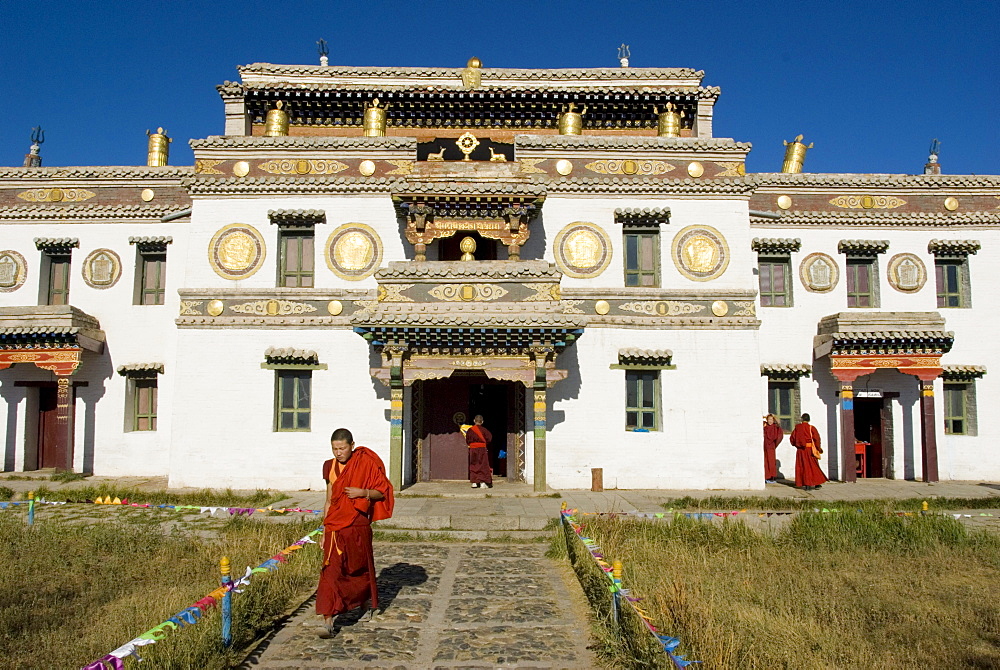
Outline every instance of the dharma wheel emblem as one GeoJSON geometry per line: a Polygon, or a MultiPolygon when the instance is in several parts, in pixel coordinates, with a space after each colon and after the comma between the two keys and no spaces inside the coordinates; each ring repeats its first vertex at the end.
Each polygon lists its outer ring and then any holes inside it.
{"type": "Polygon", "coordinates": [[[470,161],[470,155],[480,144],[479,140],[469,132],[466,132],[459,137],[456,142],[457,146],[464,156],[462,161],[470,161]]]}

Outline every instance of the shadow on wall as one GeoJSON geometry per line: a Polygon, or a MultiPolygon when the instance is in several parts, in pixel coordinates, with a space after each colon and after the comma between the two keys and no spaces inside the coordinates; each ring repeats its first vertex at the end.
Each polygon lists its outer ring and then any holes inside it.
{"type": "Polygon", "coordinates": [[[547,246],[546,232],[544,225],[544,214],[540,212],[529,224],[530,236],[521,250],[521,258],[524,260],[544,260],[547,246]]]}
{"type": "Polygon", "coordinates": [[[0,395],[3,399],[7,407],[6,436],[3,458],[3,471],[14,471],[18,437],[18,430],[17,430],[19,413],[25,412],[27,387],[14,387],[14,375],[8,372],[0,385],[0,395]]]}
{"type": "MultiPolygon", "coordinates": [[[[112,360],[110,345],[106,342],[101,355],[85,354],[82,369],[85,373],[85,378],[89,385],[76,388],[76,399],[84,403],[84,424],[82,440],[77,442],[83,449],[82,471],[87,474],[93,474],[94,467],[96,432],[96,407],[99,401],[105,396],[107,382],[114,374],[114,366],[112,360]]],[[[124,421],[120,429],[125,430],[124,421]]],[[[116,413],[106,413],[113,417],[116,413]]]]}
{"type": "MultiPolygon", "coordinates": [[[[558,382],[549,390],[548,395],[550,407],[554,407],[555,402],[575,399],[579,397],[582,386],[582,378],[578,356],[578,350],[575,343],[565,348],[563,352],[556,357],[556,368],[567,370],[568,374],[566,379],[558,382]]],[[[565,411],[551,409],[548,414],[548,425],[550,429],[566,420],[565,411]]]]}

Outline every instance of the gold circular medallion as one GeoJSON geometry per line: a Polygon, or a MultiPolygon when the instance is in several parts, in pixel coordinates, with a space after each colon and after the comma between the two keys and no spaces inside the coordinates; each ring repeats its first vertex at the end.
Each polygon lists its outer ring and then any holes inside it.
{"type": "Polygon", "coordinates": [[[151,189],[147,188],[147,189],[142,190],[141,195],[140,193],[141,199],[145,202],[149,202],[153,200],[155,196],[155,192],[151,189]]]}
{"type": "Polygon", "coordinates": [[[16,251],[8,249],[0,251],[0,292],[11,292],[16,290],[23,285],[27,275],[27,264],[25,259],[21,254],[16,251]]]}
{"type": "Polygon", "coordinates": [[[339,227],[331,233],[326,246],[325,255],[328,267],[339,277],[352,281],[362,280],[372,275],[379,267],[382,257],[382,245],[378,234],[369,226],[358,223],[348,223],[339,227]]]}
{"type": "Polygon", "coordinates": [[[112,249],[97,249],[89,254],[83,262],[82,273],[85,283],[92,288],[99,289],[106,289],[115,285],[121,276],[122,263],[119,256],[112,249]]]}
{"type": "Polygon", "coordinates": [[[239,161],[234,164],[233,169],[233,174],[238,177],[244,177],[249,174],[250,168],[250,164],[246,161],[239,161]]]}
{"type": "Polygon", "coordinates": [[[875,200],[871,195],[866,195],[861,197],[860,204],[863,209],[872,209],[875,205],[875,200]]]}
{"type": "Polygon", "coordinates": [[[722,275],[728,266],[730,259],[729,248],[722,234],[714,228],[704,225],[691,225],[678,232],[672,243],[671,253],[675,266],[682,275],[695,281],[706,281],[714,279],[722,275]]]}
{"type": "Polygon", "coordinates": [[[207,313],[212,316],[218,316],[223,313],[224,308],[223,301],[216,299],[208,302],[206,309],[207,313]]]}
{"type": "Polygon", "coordinates": [[[370,176],[374,174],[376,170],[376,166],[374,162],[370,160],[365,160],[360,163],[359,169],[360,173],[364,176],[370,176]]]}
{"type": "Polygon", "coordinates": [[[604,300],[600,300],[595,303],[595,312],[600,315],[607,315],[610,311],[611,307],[608,301],[604,300]]]}
{"type": "Polygon", "coordinates": [[[956,211],[959,207],[959,202],[957,198],[953,197],[947,197],[944,201],[944,207],[949,211],[956,211]]]}
{"type": "Polygon", "coordinates": [[[266,250],[263,237],[253,226],[237,223],[225,226],[215,233],[209,245],[208,252],[209,260],[215,272],[226,279],[244,279],[254,274],[260,267],[266,254],[266,250]]]}
{"type": "Polygon", "coordinates": [[[557,265],[564,274],[574,278],[591,278],[600,275],[606,268],[610,262],[612,254],[612,247],[610,239],[604,230],[592,223],[582,222],[575,222],[563,228],[557,235],[555,240],[554,253],[557,265]]]}
{"type": "Polygon", "coordinates": [[[337,316],[341,314],[343,310],[343,305],[340,301],[334,300],[329,302],[327,308],[329,314],[333,316],[337,316]]]}
{"type": "Polygon", "coordinates": [[[629,175],[633,175],[639,172],[639,165],[636,161],[632,160],[623,160],[621,168],[623,173],[629,175]]]}
{"type": "Polygon", "coordinates": [[[784,210],[788,210],[792,205],[792,200],[790,196],[786,195],[782,195],[777,198],[777,205],[780,209],[784,210]]]}
{"type": "Polygon", "coordinates": [[[571,161],[564,159],[562,159],[556,162],[556,171],[561,175],[565,176],[571,174],[573,170],[573,165],[571,161]]]}
{"type": "Polygon", "coordinates": [[[728,312],[728,305],[725,301],[719,300],[713,302],[711,308],[712,311],[715,316],[721,317],[725,316],[728,312]]]}
{"type": "Polygon", "coordinates": [[[688,164],[687,168],[687,172],[691,177],[696,178],[701,177],[704,173],[704,166],[699,162],[695,161],[688,164]]]}

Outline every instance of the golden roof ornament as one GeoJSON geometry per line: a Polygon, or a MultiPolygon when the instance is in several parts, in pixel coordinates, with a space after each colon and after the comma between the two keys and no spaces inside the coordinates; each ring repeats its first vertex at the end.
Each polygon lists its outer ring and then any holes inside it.
{"type": "Polygon", "coordinates": [[[460,249],[463,253],[461,257],[461,261],[471,261],[475,260],[474,253],[476,251],[477,245],[475,239],[470,236],[465,236],[460,243],[460,249]]]}
{"type": "Polygon", "coordinates": [[[285,104],[281,101],[277,101],[274,109],[269,110],[266,116],[265,129],[264,136],[270,137],[289,136],[289,114],[283,108],[285,104]]]}
{"type": "Polygon", "coordinates": [[[784,141],[786,148],[784,162],[782,168],[782,173],[802,173],[807,150],[813,148],[814,144],[805,145],[802,141],[803,135],[799,134],[791,143],[784,141]]]}
{"type": "Polygon", "coordinates": [[[560,117],[558,122],[559,134],[564,135],[581,135],[583,127],[583,115],[587,110],[587,105],[583,106],[580,112],[574,111],[576,104],[571,102],[564,113],[560,117]]]}
{"type": "Polygon", "coordinates": [[[481,73],[482,63],[478,57],[473,57],[468,60],[466,68],[462,72],[461,77],[464,87],[468,90],[479,88],[481,84],[481,73]]]}
{"type": "Polygon", "coordinates": [[[367,137],[382,137],[386,136],[387,121],[387,113],[388,105],[384,105],[380,106],[380,101],[376,98],[366,106],[364,111],[363,126],[363,135],[367,137]]]}
{"type": "Polygon", "coordinates": [[[173,140],[166,135],[166,131],[161,127],[158,127],[156,133],[152,133],[147,129],[148,143],[147,166],[153,166],[160,167],[168,165],[169,149],[169,144],[173,140]]]}
{"type": "Polygon", "coordinates": [[[658,108],[654,106],[654,111],[658,116],[658,124],[657,135],[663,137],[671,137],[676,138],[681,136],[681,125],[682,115],[672,101],[667,103],[665,110],[661,113],[658,108]]]}

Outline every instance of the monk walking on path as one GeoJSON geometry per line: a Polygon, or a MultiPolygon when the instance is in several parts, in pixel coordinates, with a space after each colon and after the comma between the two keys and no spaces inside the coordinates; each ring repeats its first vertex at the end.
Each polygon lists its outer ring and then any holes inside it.
{"type": "Polygon", "coordinates": [[[473,488],[492,488],[492,471],[489,464],[488,444],[492,441],[492,434],[483,425],[484,420],[482,415],[476,415],[472,426],[469,427],[466,433],[466,439],[469,450],[469,477],[473,488]]]}
{"type": "Polygon", "coordinates": [[[393,489],[386,476],[383,462],[375,452],[363,446],[355,448],[352,433],[340,427],[330,436],[334,458],[323,463],[323,476],[327,484],[324,512],[323,560],[316,600],[316,612],[324,617],[324,628],[319,637],[330,638],[335,634],[333,619],[338,614],[367,605],[365,616],[369,619],[379,605],[374,564],[371,522],[391,518],[394,504],[393,489]]]}
{"type": "Polygon", "coordinates": [[[819,488],[827,479],[819,466],[819,458],[822,453],[820,435],[816,428],[809,424],[810,418],[809,414],[802,414],[800,423],[795,426],[790,436],[790,443],[796,448],[795,483],[796,487],[811,490],[819,488]]]}

